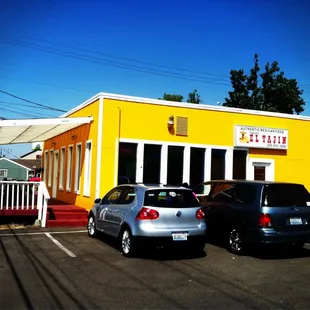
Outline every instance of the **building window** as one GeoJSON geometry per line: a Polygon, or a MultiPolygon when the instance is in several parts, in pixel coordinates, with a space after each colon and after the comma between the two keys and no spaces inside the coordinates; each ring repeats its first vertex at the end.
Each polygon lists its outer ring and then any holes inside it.
{"type": "Polygon", "coordinates": [[[143,182],[146,183],[150,183],[159,184],[160,182],[160,170],[161,154],[161,150],[162,146],[161,145],[149,144],[145,144],[144,147],[144,153],[143,174],[143,182]]]}
{"type": "Polygon", "coordinates": [[[6,169],[0,169],[0,177],[7,177],[8,175],[8,170],[6,169]]]}
{"type": "Polygon", "coordinates": [[[67,172],[66,185],[66,189],[67,191],[71,191],[72,176],[72,172],[73,156],[73,146],[69,146],[68,149],[67,166],[67,172]]]}
{"type": "Polygon", "coordinates": [[[206,149],[202,148],[191,147],[190,160],[190,185],[193,187],[197,185],[198,185],[204,181],[204,177],[205,157],[205,150],[206,149]]]}
{"type": "Polygon", "coordinates": [[[176,185],[181,185],[183,182],[183,169],[184,151],[184,147],[182,146],[168,146],[168,156],[167,177],[167,184],[176,185]]]}
{"type": "Polygon", "coordinates": [[[135,143],[128,143],[122,142],[120,143],[119,144],[119,153],[118,174],[118,184],[125,184],[132,183],[136,182],[136,174],[137,148],[137,144],[135,143]]]}
{"type": "Polygon", "coordinates": [[[226,150],[218,149],[212,149],[211,156],[211,180],[218,180],[225,179],[225,160],[226,150]]]}
{"type": "Polygon", "coordinates": [[[60,164],[59,181],[59,189],[63,190],[64,186],[64,170],[65,154],[65,147],[63,147],[61,148],[60,159],[60,164]]]}
{"type": "Polygon", "coordinates": [[[44,156],[44,180],[43,180],[46,184],[47,182],[47,177],[48,173],[47,175],[48,171],[47,173],[48,169],[47,171],[48,167],[48,151],[45,151],[44,156]]]}
{"type": "Polygon", "coordinates": [[[246,178],[246,167],[247,151],[241,150],[234,150],[233,153],[233,179],[240,180],[245,180],[246,178]]]}
{"type": "Polygon", "coordinates": [[[53,150],[50,150],[49,157],[48,173],[48,187],[51,187],[52,181],[52,168],[53,154],[53,150]]]}
{"type": "Polygon", "coordinates": [[[86,143],[85,152],[85,164],[84,183],[84,195],[86,196],[90,196],[90,192],[91,176],[91,171],[92,147],[92,143],[91,141],[87,141],[86,143]]]}
{"type": "Polygon", "coordinates": [[[74,188],[75,192],[79,193],[80,189],[80,183],[81,173],[82,155],[82,144],[77,144],[76,147],[76,154],[75,171],[75,186],[74,188]]]}

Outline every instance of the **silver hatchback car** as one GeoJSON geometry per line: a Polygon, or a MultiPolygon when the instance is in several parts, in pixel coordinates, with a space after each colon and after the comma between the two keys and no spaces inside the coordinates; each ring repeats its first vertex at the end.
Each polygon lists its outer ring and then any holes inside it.
{"type": "Polygon", "coordinates": [[[88,233],[90,237],[95,237],[98,232],[102,232],[113,237],[121,239],[121,250],[124,256],[131,256],[139,248],[150,245],[157,246],[162,246],[174,244],[183,245],[189,245],[192,250],[199,251],[203,251],[205,244],[206,226],[205,215],[196,196],[191,189],[180,187],[161,186],[133,185],[128,184],[117,186],[110,191],[102,198],[96,199],[93,208],[90,210],[88,220],[88,233]]]}

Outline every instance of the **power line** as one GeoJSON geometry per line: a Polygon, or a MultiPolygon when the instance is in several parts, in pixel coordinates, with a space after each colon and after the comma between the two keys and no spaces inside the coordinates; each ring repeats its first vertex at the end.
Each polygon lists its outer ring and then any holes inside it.
{"type": "Polygon", "coordinates": [[[15,105],[29,107],[33,108],[35,107],[37,109],[50,110],[50,108],[43,107],[33,106],[35,105],[30,105],[14,102],[4,101],[0,100],[0,104],[2,103],[6,104],[15,105]]]}
{"type": "MultiPolygon", "coordinates": [[[[44,83],[35,81],[31,81],[19,78],[4,75],[0,74],[6,78],[10,79],[24,82],[29,83],[46,86],[54,87],[63,89],[67,89],[69,90],[83,92],[88,93],[92,93],[92,94],[97,92],[99,91],[89,90],[85,90],[71,87],[59,85],[47,83],[44,83]]],[[[44,109],[46,109],[45,107],[44,109]]]]}
{"type": "Polygon", "coordinates": [[[186,80],[204,83],[218,85],[222,85],[226,86],[230,85],[227,80],[221,79],[213,78],[190,75],[188,74],[186,75],[174,72],[147,68],[135,65],[130,65],[114,61],[108,61],[100,59],[101,58],[85,55],[83,55],[71,52],[68,52],[53,48],[21,41],[6,39],[1,41],[5,43],[12,44],[47,52],[53,54],[62,56],[86,61],[100,64],[129,70],[139,72],[155,75],[169,77],[186,80]]]}
{"type": "Polygon", "coordinates": [[[28,113],[30,112],[19,108],[19,111],[9,109],[1,107],[2,112],[3,111],[6,111],[11,112],[15,114],[19,114],[25,116],[29,116],[39,118],[44,117],[48,117],[48,116],[41,114],[28,113]],[[18,112],[20,111],[25,111],[23,112],[18,112]]]}
{"type": "MultiPolygon", "coordinates": [[[[222,79],[211,78],[213,80],[223,81],[226,82],[230,82],[229,76],[220,74],[210,73],[202,71],[192,70],[171,66],[156,63],[152,62],[148,62],[136,59],[125,57],[118,56],[106,53],[96,51],[75,46],[65,45],[67,44],[61,44],[56,42],[24,35],[10,32],[11,34],[18,37],[22,37],[27,38],[31,40],[39,41],[71,49],[76,50],[83,51],[89,53],[100,55],[107,57],[133,62],[146,65],[170,69],[183,72],[187,72],[197,74],[221,77],[222,79]]],[[[301,87],[310,87],[310,85],[304,84],[306,85],[298,85],[301,87]]],[[[165,73],[170,73],[172,72],[162,71],[165,73]]],[[[28,43],[26,42],[18,41],[21,43],[28,43]]],[[[125,65],[127,64],[119,63],[118,64],[125,65]]],[[[142,67],[133,66],[137,68],[141,68],[142,67]]],[[[88,57],[93,58],[95,57],[85,56],[88,57]]],[[[143,69],[149,69],[147,68],[142,68],[143,69]]],[[[190,75],[190,77],[195,77],[193,76],[190,75]]],[[[196,77],[199,78],[204,78],[202,77],[196,77]]],[[[116,62],[112,62],[116,64],[116,62]]],[[[99,58],[94,58],[97,59],[99,58]]],[[[221,85],[223,84],[218,84],[221,85]]]]}
{"type": "Polygon", "coordinates": [[[2,90],[0,90],[0,92],[10,96],[26,102],[31,103],[38,106],[48,108],[50,110],[52,110],[62,112],[67,112],[67,111],[55,108],[45,105],[23,98],[10,93],[2,90]]]}
{"type": "Polygon", "coordinates": [[[75,46],[72,46],[51,41],[39,38],[36,38],[20,34],[12,33],[10,33],[16,36],[21,37],[27,38],[32,40],[44,42],[50,44],[68,48],[76,50],[78,50],[103,56],[122,60],[138,63],[153,66],[158,67],[175,70],[177,71],[186,72],[197,74],[207,75],[227,78],[227,75],[223,75],[219,74],[204,72],[205,71],[190,70],[188,69],[165,65],[152,62],[148,62],[136,59],[126,57],[118,56],[106,53],[96,51],[79,47],[75,46]]]}
{"type": "Polygon", "coordinates": [[[11,152],[13,151],[8,149],[7,151],[5,148],[1,147],[0,146],[1,154],[4,158],[7,154],[13,155],[15,158],[20,158],[18,156],[11,152]],[[3,156],[3,153],[1,152],[4,152],[2,151],[6,152],[3,156]]]}

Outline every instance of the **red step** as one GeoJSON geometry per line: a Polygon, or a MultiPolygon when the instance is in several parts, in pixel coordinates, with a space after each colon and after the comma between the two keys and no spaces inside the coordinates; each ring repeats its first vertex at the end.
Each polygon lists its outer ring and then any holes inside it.
{"type": "Polygon", "coordinates": [[[51,220],[47,220],[46,225],[46,227],[86,227],[87,225],[87,218],[85,219],[69,219],[51,220]]]}
{"type": "Polygon", "coordinates": [[[0,210],[0,216],[37,216],[38,214],[38,210],[36,209],[20,209],[10,208],[8,209],[4,209],[0,210]]]}
{"type": "MultiPolygon", "coordinates": [[[[84,219],[88,217],[88,213],[86,212],[75,212],[70,211],[66,212],[54,212],[54,214],[55,220],[68,219],[84,219]]],[[[50,219],[52,220],[51,217],[50,219]]]]}
{"type": "Polygon", "coordinates": [[[82,208],[73,205],[63,204],[59,205],[48,205],[48,214],[47,218],[46,227],[77,227],[86,226],[88,217],[88,211],[82,208]]]}
{"type": "Polygon", "coordinates": [[[52,206],[48,206],[48,210],[59,213],[64,212],[73,211],[71,212],[78,213],[88,213],[86,209],[73,205],[54,205],[52,206]]]}

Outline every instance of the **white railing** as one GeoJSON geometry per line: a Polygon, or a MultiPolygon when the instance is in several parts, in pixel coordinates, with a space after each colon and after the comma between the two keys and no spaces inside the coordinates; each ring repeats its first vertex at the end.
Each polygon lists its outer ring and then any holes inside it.
{"type": "Polygon", "coordinates": [[[29,210],[38,210],[38,220],[41,227],[46,227],[47,209],[48,201],[50,197],[44,182],[35,182],[13,181],[0,181],[0,210],[10,210],[13,215],[14,211],[21,210],[25,210],[26,213],[28,209],[29,210]]]}

